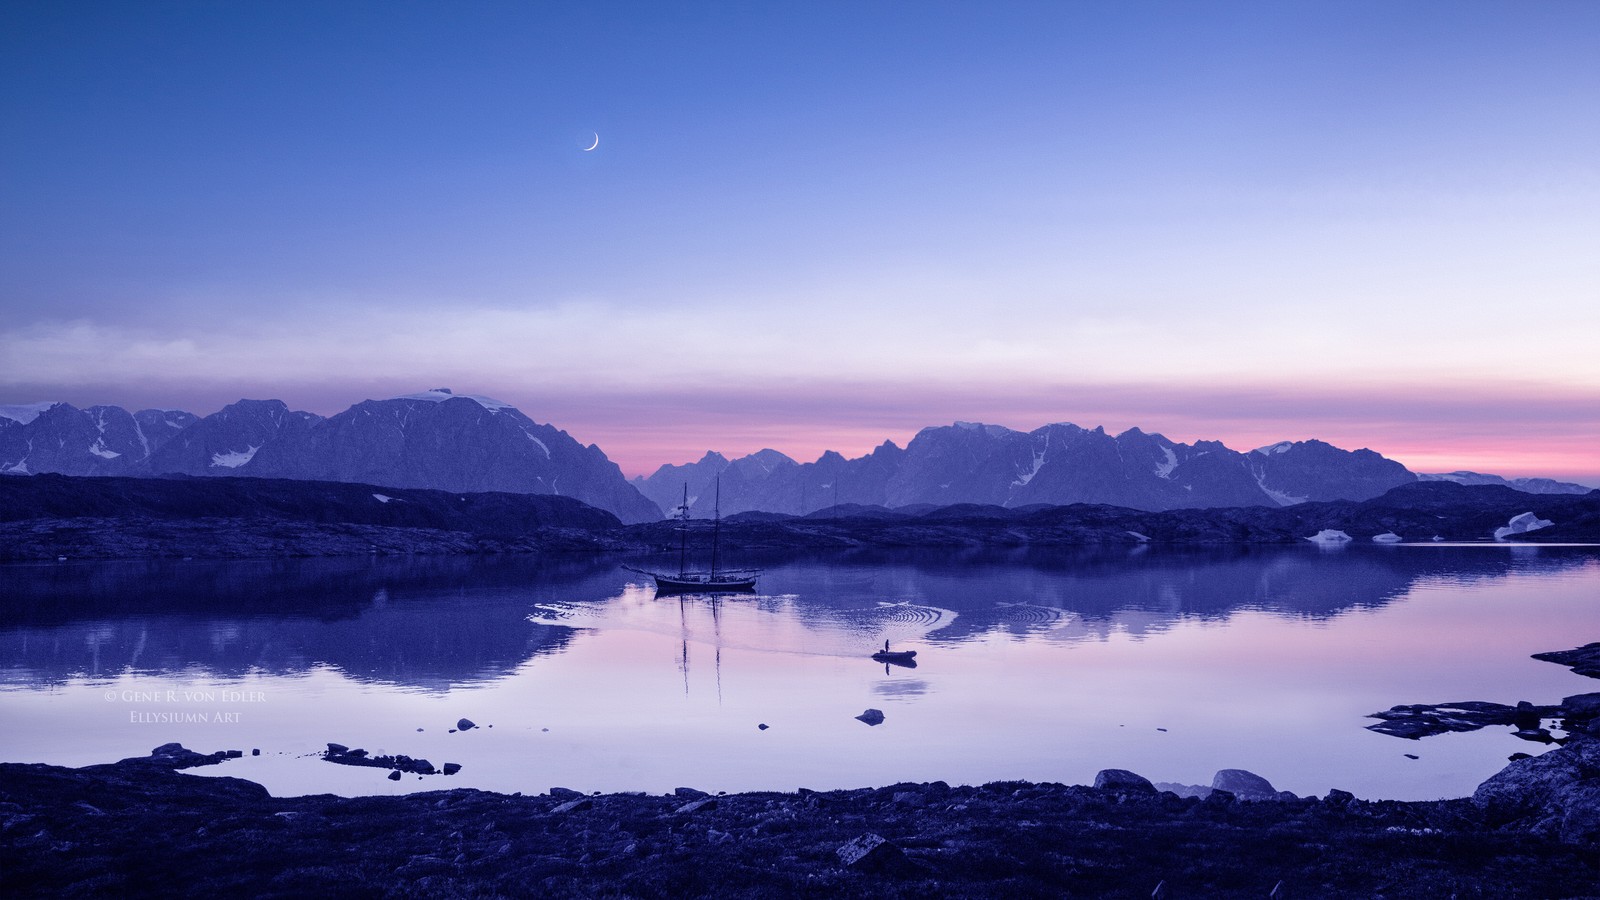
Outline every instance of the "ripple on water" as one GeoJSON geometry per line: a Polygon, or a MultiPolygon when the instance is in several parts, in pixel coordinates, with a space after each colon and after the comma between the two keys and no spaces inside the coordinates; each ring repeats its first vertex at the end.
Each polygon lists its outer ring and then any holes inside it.
{"type": "Polygon", "coordinates": [[[1015,625],[1044,626],[1054,625],[1062,620],[1064,614],[1060,609],[1023,603],[999,603],[996,613],[997,620],[1015,625]]]}

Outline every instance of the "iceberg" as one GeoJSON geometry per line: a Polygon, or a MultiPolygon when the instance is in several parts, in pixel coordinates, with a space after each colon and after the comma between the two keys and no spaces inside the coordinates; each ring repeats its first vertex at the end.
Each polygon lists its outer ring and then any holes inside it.
{"type": "Polygon", "coordinates": [[[1377,543],[1399,543],[1405,539],[1391,531],[1374,536],[1372,540],[1377,543]]]}
{"type": "Polygon", "coordinates": [[[1551,520],[1539,519],[1533,512],[1529,511],[1511,518],[1506,526],[1496,529],[1494,533],[1494,539],[1500,541],[1511,535],[1526,533],[1548,527],[1554,524],[1551,520]]]}
{"type": "Polygon", "coordinates": [[[1313,536],[1306,539],[1312,542],[1323,545],[1343,545],[1353,540],[1347,533],[1340,530],[1328,529],[1323,529],[1313,536]]]}

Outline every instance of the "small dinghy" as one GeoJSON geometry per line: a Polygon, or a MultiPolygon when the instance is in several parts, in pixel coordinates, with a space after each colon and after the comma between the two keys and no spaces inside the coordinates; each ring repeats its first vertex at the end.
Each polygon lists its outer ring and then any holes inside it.
{"type": "Polygon", "coordinates": [[[914,661],[918,651],[877,651],[871,656],[874,660],[882,662],[895,662],[902,663],[914,661]]]}
{"type": "Polygon", "coordinates": [[[889,665],[911,668],[915,668],[917,664],[915,659],[917,652],[913,650],[907,651],[891,651],[889,642],[885,641],[884,649],[871,655],[874,660],[885,664],[887,673],[889,665]]]}

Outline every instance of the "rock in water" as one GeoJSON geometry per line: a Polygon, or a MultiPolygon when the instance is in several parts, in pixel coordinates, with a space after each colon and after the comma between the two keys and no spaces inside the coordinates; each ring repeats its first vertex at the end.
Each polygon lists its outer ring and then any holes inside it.
{"type": "Polygon", "coordinates": [[[881,724],[884,720],[884,715],[881,710],[870,708],[854,718],[871,726],[875,726],[881,724]]]}
{"type": "Polygon", "coordinates": [[[1532,654],[1532,658],[1551,662],[1570,667],[1577,674],[1600,679],[1600,641],[1571,650],[1546,652],[1532,654]]]}
{"type": "Polygon", "coordinates": [[[1212,784],[1212,789],[1229,791],[1237,797],[1249,799],[1267,796],[1276,797],[1277,791],[1268,780],[1246,770],[1238,769],[1223,769],[1215,774],[1212,784]]]}
{"type": "Polygon", "coordinates": [[[1097,773],[1094,784],[1095,789],[1113,790],[1125,792],[1156,793],[1156,789],[1150,781],[1142,776],[1127,770],[1117,769],[1106,769],[1097,773]]]}
{"type": "Polygon", "coordinates": [[[476,725],[472,720],[465,718],[458,719],[457,730],[462,732],[470,730],[476,727],[476,725]]]}

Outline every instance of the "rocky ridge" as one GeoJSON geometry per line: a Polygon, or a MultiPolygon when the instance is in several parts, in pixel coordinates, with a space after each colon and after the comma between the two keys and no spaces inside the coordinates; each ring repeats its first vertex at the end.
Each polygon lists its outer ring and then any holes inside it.
{"type": "MultiPolygon", "coordinates": [[[[680,539],[677,523],[665,521],[623,527],[613,516],[569,498],[496,492],[460,494],[327,482],[256,478],[134,479],[39,476],[26,479],[0,479],[0,560],[89,558],[240,557],[613,550],[640,553],[675,552],[680,539]]],[[[1470,541],[1600,542],[1600,490],[1587,495],[1532,495],[1506,488],[1437,482],[1405,485],[1370,501],[1309,502],[1289,507],[1253,507],[1152,512],[1100,505],[1036,506],[1017,509],[969,504],[913,509],[843,506],[800,517],[763,513],[742,513],[722,522],[720,536],[724,549],[797,551],[884,547],[1029,547],[1303,543],[1316,536],[1358,543],[1470,541]],[[1526,531],[1507,530],[1508,522],[1530,518],[1549,525],[1526,531]]],[[[693,519],[687,539],[696,547],[709,546],[712,522],[693,519]]]]}

